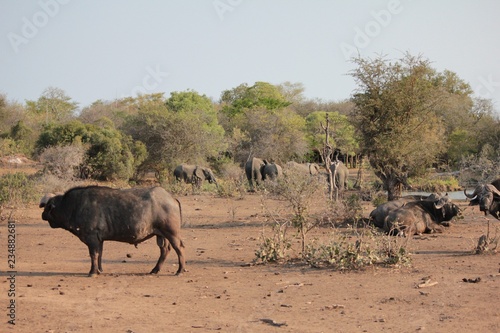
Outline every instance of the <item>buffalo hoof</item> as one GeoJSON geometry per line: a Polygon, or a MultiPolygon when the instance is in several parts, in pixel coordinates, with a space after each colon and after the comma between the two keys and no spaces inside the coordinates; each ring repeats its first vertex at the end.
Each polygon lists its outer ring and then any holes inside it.
{"type": "Polygon", "coordinates": [[[101,275],[101,271],[98,270],[94,272],[92,271],[89,272],[88,277],[97,277],[100,273],[101,275]]]}
{"type": "Polygon", "coordinates": [[[179,276],[183,274],[184,272],[188,272],[187,271],[186,269],[179,269],[175,274],[175,276],[179,276]]]}

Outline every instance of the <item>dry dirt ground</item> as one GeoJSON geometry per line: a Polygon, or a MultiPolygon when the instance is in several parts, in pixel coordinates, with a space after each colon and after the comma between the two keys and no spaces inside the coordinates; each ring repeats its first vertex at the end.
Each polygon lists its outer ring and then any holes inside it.
{"type": "MultiPolygon", "coordinates": [[[[7,265],[8,246],[7,239],[8,229],[6,220],[0,221],[1,313],[0,332],[213,332],[437,332],[500,332],[500,296],[499,255],[472,255],[478,239],[487,229],[486,219],[475,209],[465,209],[465,218],[456,222],[442,234],[411,238],[409,245],[412,251],[412,266],[401,268],[372,267],[362,271],[340,272],[329,269],[314,269],[306,266],[250,265],[260,244],[264,218],[261,197],[257,194],[247,194],[241,200],[202,195],[181,196],[185,225],[183,229],[188,272],[175,277],[177,258],[173,252],[168,256],[166,268],[156,276],[147,274],[155,265],[159,252],[154,238],[137,246],[114,242],[105,242],[103,265],[105,273],[95,278],[87,278],[90,262],[86,246],[66,230],[50,228],[47,222],[41,220],[41,210],[35,205],[14,212],[15,224],[15,272],[13,281],[7,265]],[[11,300],[15,301],[15,325],[8,324],[11,300]],[[428,276],[431,284],[425,288],[416,287],[428,276]],[[8,295],[12,286],[16,296],[8,295]],[[478,283],[464,282],[464,278],[478,283]]],[[[285,201],[269,200],[266,204],[273,209],[286,206],[285,201]]],[[[491,228],[498,227],[500,222],[491,220],[491,228]]],[[[463,209],[467,202],[458,202],[463,209]]],[[[367,205],[365,215],[372,208],[367,205]]],[[[318,233],[329,232],[323,228],[318,233]]]]}

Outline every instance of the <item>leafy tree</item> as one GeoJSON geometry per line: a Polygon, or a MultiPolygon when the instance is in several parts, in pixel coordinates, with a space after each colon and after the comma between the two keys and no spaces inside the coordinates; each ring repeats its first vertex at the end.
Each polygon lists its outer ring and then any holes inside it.
{"type": "Polygon", "coordinates": [[[5,95],[0,95],[0,155],[18,153],[22,153],[28,156],[31,155],[34,144],[39,133],[38,131],[38,127],[26,116],[24,108],[21,104],[8,101],[5,95]]]}
{"type": "Polygon", "coordinates": [[[87,123],[97,125],[103,125],[110,120],[116,128],[120,128],[123,124],[127,116],[137,113],[137,106],[133,103],[131,97],[122,99],[111,101],[106,101],[98,100],[94,102],[89,106],[83,108],[78,117],[78,119],[84,123],[87,123]]]}
{"type": "Polygon", "coordinates": [[[309,151],[305,137],[305,119],[298,115],[289,107],[290,103],[280,92],[280,88],[265,82],[256,82],[254,86],[241,85],[233,89],[223,92],[221,97],[222,109],[220,113],[220,121],[230,139],[230,151],[235,161],[243,164],[249,156],[258,156],[279,162],[284,162],[297,157],[301,158],[309,151]]]}
{"type": "Polygon", "coordinates": [[[17,151],[29,156],[32,153],[36,139],[35,135],[37,134],[31,127],[27,126],[24,122],[20,120],[11,128],[9,136],[12,140],[16,143],[17,151]]]}
{"type": "Polygon", "coordinates": [[[292,83],[287,81],[278,85],[277,84],[277,88],[284,99],[294,105],[300,104],[304,102],[305,98],[303,94],[305,90],[303,83],[292,83]]]}
{"type": "Polygon", "coordinates": [[[349,116],[354,108],[354,104],[351,100],[331,101],[323,101],[319,99],[305,99],[299,102],[294,102],[290,107],[298,114],[306,118],[310,113],[318,111],[331,112],[337,112],[343,115],[349,116]]]}
{"type": "Polygon", "coordinates": [[[28,111],[37,116],[45,119],[45,123],[54,122],[59,122],[69,120],[75,116],[74,112],[76,111],[78,103],[72,101],[70,97],[66,95],[65,91],[59,88],[53,87],[49,87],[43,91],[42,94],[37,101],[26,101],[28,111]]]}
{"type": "Polygon", "coordinates": [[[179,163],[206,163],[211,158],[216,158],[220,152],[225,150],[224,135],[224,130],[218,123],[216,110],[209,98],[192,91],[172,93],[169,99],[157,98],[147,99],[139,102],[137,114],[129,117],[123,127],[125,132],[131,135],[134,139],[139,140],[146,145],[148,152],[148,157],[141,166],[142,170],[154,170],[159,173],[170,171],[179,163]]]}
{"type": "Polygon", "coordinates": [[[223,104],[222,112],[229,116],[233,116],[241,113],[248,109],[260,108],[264,108],[268,110],[274,110],[281,109],[290,105],[291,104],[280,92],[279,88],[267,82],[257,82],[249,88],[247,84],[243,84],[233,89],[224,91],[221,96],[221,101],[223,104]]]}
{"type": "Polygon", "coordinates": [[[491,99],[475,98],[473,101],[471,112],[469,119],[471,119],[472,125],[469,131],[470,137],[475,139],[476,147],[475,152],[480,152],[486,145],[491,147],[495,151],[499,151],[500,147],[500,121],[498,113],[495,112],[491,99]]]}
{"type": "Polygon", "coordinates": [[[408,177],[422,172],[435,161],[436,157],[446,149],[443,120],[438,111],[443,109],[446,102],[450,96],[456,93],[443,83],[442,75],[431,68],[428,60],[406,54],[402,59],[392,62],[381,57],[370,59],[359,57],[353,60],[357,67],[350,73],[358,84],[358,88],[352,99],[356,107],[353,113],[353,118],[362,140],[362,151],[369,159],[370,164],[388,192],[388,200],[400,197],[402,184],[406,184],[408,177]]]}
{"type": "Polygon", "coordinates": [[[88,146],[85,161],[85,166],[91,170],[91,176],[97,179],[130,179],[136,171],[135,167],[141,163],[146,157],[146,152],[145,148],[141,148],[142,143],[133,141],[132,139],[113,127],[112,124],[102,127],[89,124],[84,124],[79,121],[75,120],[65,124],[51,124],[47,126],[41,134],[37,142],[37,150],[40,152],[47,147],[58,146],[62,146],[77,143],[81,143],[88,146]]]}
{"type": "MultiPolygon", "coordinates": [[[[329,134],[330,135],[329,142],[331,146],[341,150],[342,152],[353,155],[359,150],[359,144],[355,136],[355,129],[346,115],[340,114],[337,112],[328,112],[330,125],[329,134]]],[[[317,111],[309,114],[306,118],[306,125],[310,147],[318,151],[322,151],[325,139],[325,134],[322,128],[322,124],[325,124],[326,116],[327,112],[321,111],[317,111]]]]}

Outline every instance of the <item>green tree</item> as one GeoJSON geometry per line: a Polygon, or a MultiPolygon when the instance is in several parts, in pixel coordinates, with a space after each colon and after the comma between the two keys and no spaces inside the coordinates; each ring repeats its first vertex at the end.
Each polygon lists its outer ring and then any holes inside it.
{"type": "MultiPolygon", "coordinates": [[[[332,147],[339,149],[343,152],[352,155],[356,154],[359,149],[359,144],[355,134],[355,129],[346,115],[340,114],[337,112],[328,112],[330,125],[329,132],[330,137],[329,142],[332,147]]],[[[321,111],[317,111],[309,114],[306,118],[306,125],[310,147],[318,151],[322,151],[325,140],[325,133],[322,127],[325,124],[327,112],[321,111]]]]}
{"type": "Polygon", "coordinates": [[[16,102],[8,101],[5,95],[0,94],[0,155],[17,153],[21,153],[29,156],[31,155],[34,144],[39,133],[37,124],[27,117],[23,105],[16,102]]]}
{"type": "Polygon", "coordinates": [[[260,108],[264,108],[268,110],[272,110],[283,109],[291,104],[281,93],[279,88],[267,82],[256,82],[254,85],[249,87],[247,84],[242,84],[234,89],[224,91],[221,95],[221,102],[223,105],[222,112],[229,116],[233,116],[242,113],[247,109],[260,108]]]}
{"type": "Polygon", "coordinates": [[[132,178],[136,171],[136,166],[140,164],[146,157],[146,150],[142,143],[133,141],[132,139],[113,127],[112,122],[107,126],[97,126],[89,124],[84,124],[76,120],[63,124],[49,124],[40,135],[36,145],[39,152],[48,147],[61,146],[78,143],[88,146],[85,160],[85,164],[91,171],[92,177],[103,180],[124,179],[128,179],[132,178]]]}
{"type": "Polygon", "coordinates": [[[353,113],[353,118],[362,140],[361,150],[368,157],[370,164],[388,192],[388,200],[401,196],[401,185],[407,183],[407,178],[425,171],[446,148],[445,129],[439,110],[443,110],[450,96],[454,94],[440,79],[444,76],[432,69],[428,60],[406,54],[403,58],[393,62],[380,57],[375,59],[359,58],[353,59],[357,67],[350,73],[356,81],[358,87],[352,99],[356,107],[353,113]]]}
{"type": "Polygon", "coordinates": [[[123,127],[125,132],[131,135],[134,139],[139,140],[147,146],[148,156],[141,167],[142,171],[153,170],[159,173],[170,172],[179,163],[205,163],[212,158],[217,158],[220,152],[225,151],[224,130],[218,123],[217,113],[210,99],[193,91],[175,92],[167,99],[152,98],[139,101],[137,114],[129,117],[123,127]]]}
{"type": "Polygon", "coordinates": [[[258,156],[282,163],[294,158],[302,158],[309,151],[305,135],[305,119],[298,115],[289,107],[290,103],[281,93],[279,88],[266,82],[257,82],[251,87],[244,84],[222,93],[221,98],[222,107],[219,118],[226,131],[230,144],[230,151],[235,161],[243,164],[249,156],[258,156]]]}

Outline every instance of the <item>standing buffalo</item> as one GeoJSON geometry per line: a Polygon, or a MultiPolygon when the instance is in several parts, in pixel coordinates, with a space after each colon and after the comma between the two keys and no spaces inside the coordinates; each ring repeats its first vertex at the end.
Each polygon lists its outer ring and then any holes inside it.
{"type": "Polygon", "coordinates": [[[490,184],[480,185],[477,186],[472,194],[467,194],[465,189],[464,192],[467,198],[471,199],[469,206],[479,205],[480,211],[484,212],[485,216],[489,214],[500,220],[500,179],[497,179],[490,184]]]}
{"type": "Polygon", "coordinates": [[[44,208],[42,219],[48,221],[52,228],[62,228],[72,233],[88,246],[91,262],[90,277],[103,272],[101,263],[103,248],[103,242],[109,240],[124,242],[136,245],[154,236],[160,249],[160,256],[156,265],[150,273],[155,274],[159,272],[172,246],[177,252],[179,265],[176,276],[185,271],[185,261],[183,251],[184,244],[180,238],[181,220],[181,209],[180,202],[172,197],[167,191],[160,187],[119,190],[106,187],[90,186],[88,187],[77,187],[69,190],[62,195],[46,196],[40,201],[40,207],[44,208]]]}
{"type": "Polygon", "coordinates": [[[443,231],[441,224],[448,222],[461,213],[459,207],[449,201],[438,204],[437,202],[430,200],[422,200],[409,202],[399,208],[389,212],[384,224],[384,230],[391,234],[399,234],[403,236],[410,236],[416,234],[439,232],[443,231]]]}

